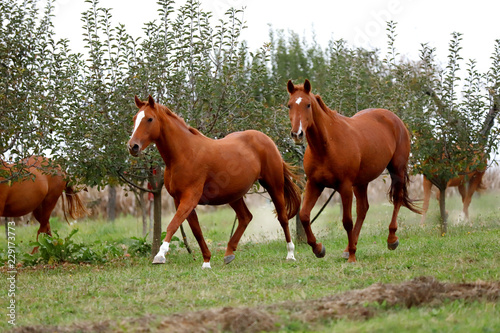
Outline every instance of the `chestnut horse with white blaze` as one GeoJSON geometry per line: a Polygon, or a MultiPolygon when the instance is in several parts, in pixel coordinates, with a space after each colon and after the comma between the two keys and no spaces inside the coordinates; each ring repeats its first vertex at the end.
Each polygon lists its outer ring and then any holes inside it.
{"type": "Polygon", "coordinates": [[[195,209],[198,204],[207,205],[229,204],[235,210],[238,220],[238,227],[228,243],[224,258],[226,264],[231,262],[235,257],[234,252],[244,231],[253,217],[245,203],[243,197],[257,180],[267,190],[275,206],[277,217],[284,231],[288,253],[286,259],[294,260],[294,248],[287,221],[297,214],[300,204],[300,188],[292,181],[298,178],[283,160],[274,142],[267,136],[259,131],[251,130],[233,133],[220,140],[213,140],[187,125],[182,118],[163,105],[156,103],[151,96],[145,101],[141,101],[135,96],[135,104],[140,109],[134,117],[134,129],[128,144],[129,153],[136,156],[151,143],[154,142],[165,163],[164,183],[167,190],[174,200],[177,210],[168,226],[165,238],[152,263],[166,263],[165,255],[168,251],[171,238],[186,218],[201,249],[204,261],[201,268],[210,268],[211,253],[204,240],[195,209]]]}
{"type": "MultiPolygon", "coordinates": [[[[47,158],[37,156],[33,156],[24,161],[30,174],[24,179],[10,183],[8,182],[0,182],[0,216],[5,217],[19,217],[33,212],[33,216],[40,223],[40,227],[37,233],[37,240],[40,233],[44,233],[51,235],[49,219],[52,212],[60,196],[65,193],[67,204],[63,203],[63,212],[67,221],[67,213],[71,218],[76,219],[86,214],[86,208],[72,186],[70,186],[65,178],[65,174],[60,167],[49,167],[47,158]]],[[[2,169],[6,169],[11,166],[2,166],[2,169]]],[[[37,248],[32,251],[35,252],[37,248]]]]}
{"type": "Polygon", "coordinates": [[[355,254],[360,231],[369,207],[367,192],[368,184],[387,169],[391,175],[390,200],[395,204],[389,228],[388,248],[393,250],[400,244],[396,235],[397,227],[397,215],[402,205],[417,213],[420,213],[409,198],[407,188],[409,180],[407,167],[410,150],[410,138],[409,133],[403,122],[393,112],[383,109],[369,109],[360,111],[351,118],[341,115],[327,107],[319,95],[312,94],[309,79],[302,85],[295,85],[289,80],[287,86],[290,97],[288,104],[291,124],[291,134],[296,143],[300,143],[305,136],[308,144],[305,151],[303,164],[307,180],[300,218],[306,233],[308,243],[317,257],[325,256],[325,247],[317,242],[310,225],[310,214],[319,196],[326,187],[335,189],[341,196],[343,211],[342,221],[348,237],[348,244],[342,256],[350,262],[356,262],[355,254]],[[353,191],[356,198],[357,219],[353,228],[352,211],[353,191]]]}

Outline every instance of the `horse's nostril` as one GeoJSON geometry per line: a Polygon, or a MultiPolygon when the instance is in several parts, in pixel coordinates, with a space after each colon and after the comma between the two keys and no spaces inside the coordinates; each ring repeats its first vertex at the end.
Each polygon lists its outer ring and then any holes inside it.
{"type": "Polygon", "coordinates": [[[139,145],[138,144],[134,144],[134,147],[133,145],[132,149],[134,152],[138,152],[139,150],[139,145]]]}

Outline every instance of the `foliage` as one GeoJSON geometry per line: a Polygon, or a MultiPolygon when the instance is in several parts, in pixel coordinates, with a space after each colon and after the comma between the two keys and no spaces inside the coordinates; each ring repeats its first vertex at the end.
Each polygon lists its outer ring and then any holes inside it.
{"type": "Polygon", "coordinates": [[[38,242],[32,242],[30,245],[38,247],[38,252],[30,257],[26,257],[26,263],[43,263],[52,264],[65,262],[76,263],[84,262],[93,263],[104,261],[104,258],[96,253],[93,249],[83,244],[74,243],[72,238],[78,231],[78,229],[73,229],[65,239],[60,237],[57,231],[53,231],[53,236],[45,234],[40,234],[38,242]]]}
{"type": "Polygon", "coordinates": [[[52,22],[52,1],[49,1],[42,16],[38,17],[37,0],[25,0],[21,1],[1,1],[0,7],[0,95],[0,161],[14,161],[14,166],[6,170],[0,169],[1,182],[17,180],[25,176],[27,167],[20,162],[24,158],[33,154],[49,153],[61,144],[62,139],[58,136],[65,110],[59,108],[61,99],[69,83],[68,79],[71,74],[59,65],[65,62],[68,56],[68,40],[55,41],[52,22]]]}
{"type": "Polygon", "coordinates": [[[143,237],[135,237],[135,236],[130,238],[130,242],[128,246],[128,253],[132,255],[141,256],[145,256],[143,257],[150,256],[151,254],[151,243],[149,243],[147,239],[147,235],[143,237]]]}

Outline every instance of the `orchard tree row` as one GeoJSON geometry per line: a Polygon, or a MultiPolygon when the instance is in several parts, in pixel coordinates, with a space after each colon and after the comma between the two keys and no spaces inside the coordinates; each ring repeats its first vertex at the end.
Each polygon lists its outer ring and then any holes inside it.
{"type": "Polygon", "coordinates": [[[26,176],[26,166],[19,162],[25,157],[34,154],[50,156],[54,162],[63,166],[74,181],[91,186],[124,183],[144,191],[147,179],[161,187],[161,179],[154,182],[152,170],[161,169],[162,160],[153,148],[139,158],[130,157],[125,146],[132,129],[132,117],[137,112],[133,97],[146,98],[149,94],[183,117],[187,123],[211,138],[221,138],[231,132],[248,129],[259,129],[274,139],[287,161],[298,162],[301,151],[288,139],[290,127],[285,106],[287,98],[286,83],[289,78],[299,83],[307,77],[312,83],[314,92],[321,95],[329,107],[349,116],[364,108],[381,107],[394,111],[407,125],[412,135],[412,172],[425,175],[443,191],[448,180],[470,169],[486,167],[490,153],[498,150],[500,130],[494,125],[500,102],[500,40],[494,41],[490,71],[480,74],[474,60],[463,60],[460,55],[462,35],[453,32],[450,42],[446,67],[437,66],[435,49],[422,43],[419,59],[402,60],[396,49],[397,23],[387,22],[387,50],[368,50],[352,47],[343,40],[331,40],[326,47],[293,32],[272,31],[259,50],[250,50],[240,36],[245,26],[242,9],[228,8],[224,18],[216,21],[198,0],[188,0],[178,8],[172,0],[158,0],[158,19],[145,24],[141,36],[130,36],[125,25],[114,22],[111,9],[101,7],[98,0],[87,0],[87,10],[81,15],[82,34],[86,47],[85,54],[71,52],[69,39],[55,40],[53,21],[53,0],[40,12],[36,0],[19,0],[0,2],[0,158],[3,164],[12,163],[12,167],[0,168],[0,182],[13,182],[26,176]]]}

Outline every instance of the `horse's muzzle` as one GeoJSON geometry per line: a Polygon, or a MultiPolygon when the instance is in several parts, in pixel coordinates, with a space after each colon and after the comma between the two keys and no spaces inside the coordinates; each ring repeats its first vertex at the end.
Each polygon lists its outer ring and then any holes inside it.
{"type": "Polygon", "coordinates": [[[304,137],[304,133],[303,131],[299,131],[299,133],[294,133],[296,132],[291,131],[291,136],[295,143],[296,144],[302,144],[303,139],[304,137]]]}
{"type": "Polygon", "coordinates": [[[138,156],[140,152],[140,146],[138,144],[130,145],[130,144],[128,145],[129,153],[133,156],[138,156]]]}

